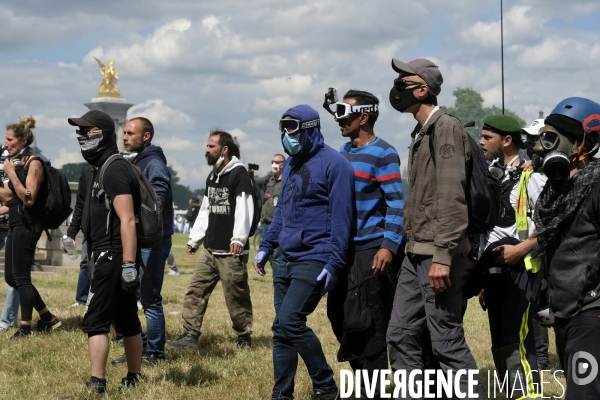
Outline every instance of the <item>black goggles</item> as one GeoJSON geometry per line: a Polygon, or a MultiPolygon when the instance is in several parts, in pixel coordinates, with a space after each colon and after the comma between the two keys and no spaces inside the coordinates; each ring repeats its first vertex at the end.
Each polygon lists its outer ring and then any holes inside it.
{"type": "Polygon", "coordinates": [[[279,131],[283,134],[294,134],[298,132],[302,129],[306,129],[320,126],[320,120],[318,119],[303,122],[297,119],[285,118],[287,119],[281,119],[279,123],[279,131]]]}

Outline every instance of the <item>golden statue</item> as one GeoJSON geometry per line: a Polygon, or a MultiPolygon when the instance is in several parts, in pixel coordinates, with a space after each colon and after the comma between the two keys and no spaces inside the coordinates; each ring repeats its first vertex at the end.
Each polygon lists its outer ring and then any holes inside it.
{"type": "Polygon", "coordinates": [[[104,65],[104,63],[95,57],[93,58],[99,63],[100,70],[104,77],[99,90],[99,96],[104,97],[121,97],[119,90],[117,86],[117,82],[119,78],[118,73],[114,67],[114,61],[109,61],[107,66],[104,65]]]}

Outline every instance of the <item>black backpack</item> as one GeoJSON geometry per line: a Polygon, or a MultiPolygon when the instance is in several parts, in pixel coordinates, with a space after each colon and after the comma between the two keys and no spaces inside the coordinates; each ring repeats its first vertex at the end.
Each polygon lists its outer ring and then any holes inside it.
{"type": "Polygon", "coordinates": [[[254,211],[253,218],[249,235],[250,238],[255,235],[257,227],[261,217],[262,209],[263,204],[262,199],[263,198],[261,189],[258,186],[253,179],[250,179],[252,186],[253,192],[252,190],[252,195],[254,206],[254,211]]]}
{"type": "Polygon", "coordinates": [[[42,185],[36,202],[43,205],[41,209],[43,214],[42,226],[46,232],[48,238],[51,242],[52,239],[48,231],[50,229],[58,229],[67,219],[73,211],[71,207],[71,190],[66,176],[59,170],[51,166],[51,163],[43,160],[38,157],[33,157],[30,161],[35,160],[39,160],[44,168],[44,181],[42,185]]]}
{"type": "MultiPolygon", "coordinates": [[[[467,174],[466,201],[467,201],[469,221],[467,229],[467,233],[472,234],[479,234],[487,232],[495,227],[499,216],[501,200],[501,187],[499,182],[490,173],[482,150],[477,142],[466,132],[468,139],[471,152],[471,157],[466,168],[467,174]]],[[[434,129],[435,123],[432,123],[428,131],[429,137],[429,148],[432,159],[435,165],[435,152],[433,147],[434,129]]]]}
{"type": "Polygon", "coordinates": [[[99,179],[100,189],[96,196],[99,198],[104,194],[106,207],[109,212],[107,219],[107,233],[109,228],[111,210],[110,201],[104,190],[103,181],[104,173],[108,166],[116,160],[121,159],[126,162],[131,167],[133,174],[137,179],[139,183],[139,191],[141,204],[134,204],[136,214],[135,216],[138,247],[149,248],[156,246],[161,242],[163,235],[163,220],[162,211],[163,207],[154,189],[140,168],[125,160],[121,154],[114,154],[108,158],[102,167],[99,172],[99,179]]]}

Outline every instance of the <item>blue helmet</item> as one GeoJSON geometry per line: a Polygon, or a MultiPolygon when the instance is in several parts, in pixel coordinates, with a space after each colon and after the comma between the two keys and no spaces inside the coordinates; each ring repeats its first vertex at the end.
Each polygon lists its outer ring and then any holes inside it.
{"type": "Polygon", "coordinates": [[[588,99],[580,97],[571,97],[561,101],[550,114],[550,115],[554,114],[566,116],[581,123],[585,132],[589,133],[592,131],[600,131],[600,104],[588,99]]]}

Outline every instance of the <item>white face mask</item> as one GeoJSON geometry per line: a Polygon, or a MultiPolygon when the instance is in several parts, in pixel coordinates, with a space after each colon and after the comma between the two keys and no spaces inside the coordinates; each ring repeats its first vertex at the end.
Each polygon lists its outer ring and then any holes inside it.
{"type": "Polygon", "coordinates": [[[271,168],[272,172],[276,173],[280,171],[281,167],[280,164],[274,163],[273,162],[271,168]]]}
{"type": "Polygon", "coordinates": [[[218,169],[223,162],[224,161],[224,157],[222,153],[221,155],[214,165],[214,168],[217,169],[218,169]]]}
{"type": "Polygon", "coordinates": [[[84,135],[78,135],[77,137],[82,151],[88,151],[96,149],[100,143],[103,137],[101,130],[95,130],[88,133],[84,135]]]}

